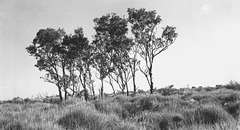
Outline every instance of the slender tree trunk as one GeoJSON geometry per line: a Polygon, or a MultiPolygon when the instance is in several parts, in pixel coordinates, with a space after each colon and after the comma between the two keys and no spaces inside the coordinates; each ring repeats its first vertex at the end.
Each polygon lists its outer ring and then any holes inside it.
{"type": "Polygon", "coordinates": [[[150,94],[153,94],[153,79],[152,70],[152,66],[150,66],[149,72],[149,76],[150,80],[149,78],[150,82],[150,94]]]}
{"type": "Polygon", "coordinates": [[[84,81],[83,85],[84,91],[84,96],[86,102],[88,99],[88,94],[86,86],[86,75],[84,73],[83,80],[84,80],[83,83],[84,81]]]}
{"type": "MultiPolygon", "coordinates": [[[[134,54],[134,61],[133,61],[133,65],[130,63],[130,69],[131,69],[132,77],[133,78],[132,81],[133,81],[133,91],[134,91],[134,95],[136,95],[137,87],[136,87],[136,79],[135,79],[135,76],[136,76],[136,54],[134,54]]],[[[129,61],[129,62],[131,62],[129,61]]]]}
{"type": "Polygon", "coordinates": [[[58,85],[58,89],[60,100],[63,101],[62,92],[61,91],[61,87],[59,86],[59,82],[58,85]]]}
{"type": "Polygon", "coordinates": [[[91,72],[90,69],[88,69],[88,73],[90,81],[91,82],[90,85],[93,96],[95,99],[95,92],[93,83],[92,78],[91,72]]]}
{"type": "Polygon", "coordinates": [[[103,89],[104,91],[103,84],[103,79],[101,79],[101,88],[100,93],[102,100],[103,98],[103,89]]]}
{"type": "Polygon", "coordinates": [[[135,78],[135,74],[133,77],[133,90],[134,88],[133,92],[134,90],[134,95],[135,95],[137,90],[136,87],[135,78]]]}
{"type": "Polygon", "coordinates": [[[129,96],[129,91],[128,86],[126,81],[125,83],[126,90],[127,92],[127,96],[129,96]]]}
{"type": "Polygon", "coordinates": [[[93,97],[95,98],[96,94],[95,96],[95,91],[93,85],[91,85],[93,97]]]}
{"type": "Polygon", "coordinates": [[[63,85],[65,94],[64,97],[65,95],[65,100],[67,100],[67,86],[66,81],[65,70],[65,66],[63,64],[62,68],[63,74],[63,85]]]}
{"type": "Polygon", "coordinates": [[[124,95],[125,86],[122,84],[122,94],[124,95]]]}
{"type": "Polygon", "coordinates": [[[66,88],[64,88],[65,94],[65,100],[67,100],[67,92],[66,88]]]}
{"type": "Polygon", "coordinates": [[[110,76],[108,76],[109,80],[109,82],[108,82],[112,88],[114,96],[115,94],[116,96],[115,90],[113,85],[112,80],[110,76]]]}

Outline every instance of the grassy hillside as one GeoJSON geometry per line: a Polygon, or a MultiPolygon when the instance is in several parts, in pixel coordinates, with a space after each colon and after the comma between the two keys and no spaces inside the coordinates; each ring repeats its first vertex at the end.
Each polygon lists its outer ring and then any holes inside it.
{"type": "Polygon", "coordinates": [[[239,120],[240,108],[240,92],[233,89],[234,87],[219,86],[214,88],[203,88],[181,89],[165,88],[160,90],[156,90],[154,95],[144,94],[138,94],[133,97],[123,95],[119,95],[103,99],[104,100],[99,99],[86,102],[86,101],[76,98],[72,98],[63,102],[53,102],[49,103],[41,102],[23,102],[11,103],[7,102],[0,105],[0,129],[5,130],[69,130],[73,129],[92,130],[194,130],[238,130],[240,124],[239,120]]]}

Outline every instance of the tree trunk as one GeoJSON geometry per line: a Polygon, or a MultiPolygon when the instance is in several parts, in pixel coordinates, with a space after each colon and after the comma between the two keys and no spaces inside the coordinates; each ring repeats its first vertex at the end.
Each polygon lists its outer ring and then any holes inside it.
{"type": "MultiPolygon", "coordinates": [[[[61,87],[58,85],[58,92],[59,92],[59,96],[61,101],[63,101],[62,92],[61,92],[61,87]]],[[[59,84],[59,83],[58,83],[59,84]]]]}
{"type": "Polygon", "coordinates": [[[112,88],[114,96],[115,95],[116,95],[114,87],[112,81],[111,77],[108,76],[109,80],[109,83],[112,88]]]}
{"type": "Polygon", "coordinates": [[[65,95],[65,100],[67,100],[67,87],[66,80],[65,71],[65,67],[66,66],[62,65],[63,79],[63,85],[65,94],[64,97],[65,95]]]}
{"type": "Polygon", "coordinates": [[[84,96],[86,102],[88,99],[88,93],[86,88],[84,88],[84,96]]]}
{"type": "Polygon", "coordinates": [[[135,75],[134,73],[133,80],[133,90],[134,88],[133,92],[134,90],[134,96],[136,93],[137,89],[136,88],[135,75]]]}
{"type": "Polygon", "coordinates": [[[88,99],[88,94],[86,86],[86,75],[84,73],[83,77],[83,81],[84,95],[85,101],[89,100],[88,99]]]}
{"type": "Polygon", "coordinates": [[[125,85],[127,93],[127,96],[129,96],[129,91],[128,86],[126,81],[125,85]]]}
{"type": "Polygon", "coordinates": [[[150,94],[153,94],[153,82],[152,69],[152,65],[149,70],[150,84],[150,94]]]}
{"type": "Polygon", "coordinates": [[[65,100],[67,100],[67,92],[66,88],[64,88],[65,94],[65,100]]]}
{"type": "Polygon", "coordinates": [[[91,86],[92,88],[92,92],[94,99],[96,95],[95,96],[95,91],[93,85],[91,86]]]}
{"type": "Polygon", "coordinates": [[[137,87],[136,86],[136,82],[135,78],[136,74],[136,64],[137,66],[136,61],[136,54],[134,54],[134,60],[133,67],[130,63],[131,74],[132,72],[132,76],[133,80],[132,78],[133,83],[133,87],[134,95],[136,95],[137,87]]]}
{"type": "Polygon", "coordinates": [[[100,93],[102,100],[103,98],[103,79],[101,79],[101,88],[100,93]]]}
{"type": "Polygon", "coordinates": [[[90,69],[88,69],[88,73],[90,81],[91,82],[90,85],[93,96],[95,99],[95,92],[93,83],[92,78],[91,72],[90,69]]]}

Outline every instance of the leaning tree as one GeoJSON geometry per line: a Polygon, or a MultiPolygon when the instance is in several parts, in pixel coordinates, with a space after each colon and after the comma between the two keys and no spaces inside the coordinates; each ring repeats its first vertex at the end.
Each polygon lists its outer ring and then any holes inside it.
{"type": "Polygon", "coordinates": [[[159,15],[157,15],[156,11],[147,11],[143,8],[139,9],[132,8],[128,8],[127,13],[128,11],[128,20],[130,24],[131,22],[131,31],[134,36],[134,40],[135,44],[138,49],[138,53],[141,58],[145,61],[145,68],[139,67],[141,72],[143,73],[147,80],[150,87],[150,92],[152,95],[153,91],[153,75],[152,71],[153,67],[153,62],[155,57],[164,51],[171,45],[173,44],[177,36],[177,33],[175,32],[176,28],[172,26],[166,26],[163,30],[162,35],[158,37],[157,34],[157,25],[159,25],[162,21],[162,20],[159,15]]]}
{"type": "Polygon", "coordinates": [[[65,73],[66,65],[67,67],[67,62],[63,55],[64,55],[65,52],[61,46],[65,32],[62,28],[57,30],[50,28],[46,28],[48,29],[40,29],[38,32],[31,45],[26,48],[28,52],[32,56],[36,57],[37,62],[35,66],[36,67],[41,71],[46,71],[46,75],[42,78],[47,82],[49,82],[54,84],[58,87],[59,97],[60,95],[60,100],[63,100],[62,94],[62,90],[64,90],[66,94],[67,82],[67,77],[65,73]]]}

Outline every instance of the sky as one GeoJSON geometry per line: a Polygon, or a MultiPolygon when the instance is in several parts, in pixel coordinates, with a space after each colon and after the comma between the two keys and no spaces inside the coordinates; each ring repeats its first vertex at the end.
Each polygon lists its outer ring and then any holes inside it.
{"type": "MultiPolygon", "coordinates": [[[[86,0],[73,0],[69,1],[63,0],[0,0],[0,100],[12,99],[14,97],[30,98],[39,95],[48,95],[57,94],[57,87],[40,79],[45,73],[38,70],[34,65],[36,62],[35,58],[30,56],[27,52],[25,48],[31,44],[39,29],[54,28],[54,29],[63,28],[68,34],[73,33],[73,30],[79,27],[83,28],[85,34],[91,42],[94,32],[94,26],[93,19],[104,15],[108,13],[117,13],[118,15],[127,17],[127,8],[146,8],[146,10],[156,10],[158,15],[160,15],[163,21],[159,26],[158,31],[162,31],[161,27],[168,25],[177,27],[178,36],[174,44],[155,58],[153,69],[154,83],[154,87],[161,88],[173,84],[177,88],[181,88],[191,86],[214,86],[220,84],[226,84],[231,80],[240,82],[240,50],[239,34],[240,28],[240,4],[239,0],[86,0]]],[[[146,80],[139,71],[137,79],[137,88],[146,90],[149,88],[146,80]]],[[[111,92],[110,87],[105,87],[106,92],[111,92]]]]}

